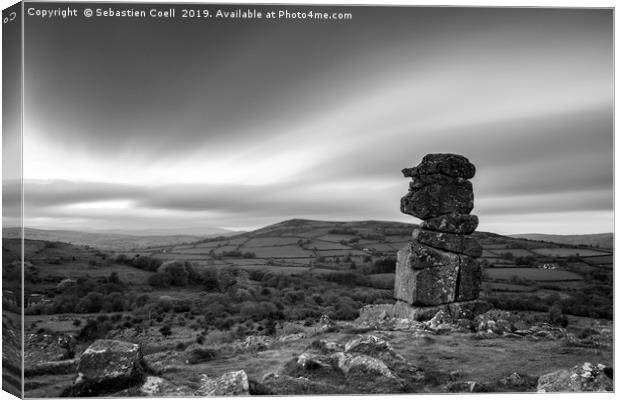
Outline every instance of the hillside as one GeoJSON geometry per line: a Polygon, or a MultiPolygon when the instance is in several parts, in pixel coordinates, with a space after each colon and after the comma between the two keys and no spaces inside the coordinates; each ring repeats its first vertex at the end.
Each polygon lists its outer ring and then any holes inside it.
{"type": "MultiPolygon", "coordinates": [[[[98,233],[64,230],[46,230],[29,228],[25,228],[25,238],[31,240],[55,241],[69,243],[77,245],[86,245],[101,248],[99,249],[128,250],[156,246],[180,244],[185,243],[194,242],[206,236],[186,235],[141,235],[110,233],[98,233]]],[[[11,239],[19,237],[19,228],[3,228],[2,233],[3,238],[11,239]]]]}
{"type": "Polygon", "coordinates": [[[590,246],[605,249],[614,249],[614,240],[613,233],[588,234],[580,235],[561,235],[543,234],[531,233],[529,234],[523,234],[509,235],[510,237],[517,238],[522,238],[530,240],[550,242],[575,246],[590,246]]]}
{"type": "MultiPolygon", "coordinates": [[[[460,328],[430,321],[422,325],[399,322],[379,326],[358,321],[361,309],[368,305],[393,303],[395,253],[409,241],[414,225],[382,221],[332,222],[294,219],[230,237],[203,238],[189,243],[149,247],[136,251],[104,250],[82,245],[36,240],[25,240],[26,335],[25,363],[30,375],[26,389],[29,397],[58,396],[75,378],[74,360],[57,361],[80,353],[99,337],[142,344],[147,364],[157,372],[160,395],[192,395],[200,386],[202,373],[213,377],[243,369],[250,379],[268,387],[252,386],[255,394],[371,393],[374,389],[387,393],[403,391],[447,392],[468,390],[458,382],[480,381],[492,391],[533,391],[537,375],[589,361],[611,365],[613,255],[611,251],[520,239],[484,232],[474,234],[485,250],[480,260],[484,270],[481,297],[498,309],[492,318],[512,318],[517,333],[460,328]],[[407,360],[407,368],[421,367],[426,378],[406,385],[369,386],[359,377],[299,370],[300,354],[317,350],[320,341],[337,342],[336,348],[356,339],[363,332],[388,340],[407,360]],[[503,386],[502,380],[515,372],[527,378],[522,386],[503,386]],[[58,345],[70,335],[78,339],[72,352],[58,345]],[[267,372],[281,375],[275,383],[265,378],[267,372]],[[550,320],[552,306],[560,309],[560,317],[550,320]],[[325,318],[336,322],[326,327],[325,318]],[[566,330],[557,323],[569,324],[566,330]]],[[[3,264],[14,265],[19,255],[19,239],[3,239],[3,264]]],[[[6,269],[3,278],[9,282],[15,269],[6,269]]],[[[318,356],[319,367],[328,361],[318,356]]]]}

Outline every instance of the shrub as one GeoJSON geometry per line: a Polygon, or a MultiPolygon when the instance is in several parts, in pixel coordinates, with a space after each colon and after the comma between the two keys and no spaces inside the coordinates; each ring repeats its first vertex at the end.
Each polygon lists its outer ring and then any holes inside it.
{"type": "Polygon", "coordinates": [[[161,265],[162,265],[163,261],[152,257],[146,256],[141,256],[137,255],[131,262],[134,267],[148,271],[157,271],[161,265]]]}
{"type": "Polygon", "coordinates": [[[396,266],[396,259],[393,257],[388,257],[386,258],[382,258],[375,261],[373,265],[374,265],[373,273],[394,273],[396,266]]]}
{"type": "Polygon", "coordinates": [[[109,275],[108,280],[108,282],[111,283],[118,284],[120,283],[120,279],[118,276],[117,272],[113,272],[109,275]]]}
{"type": "Polygon", "coordinates": [[[81,299],[75,307],[75,312],[82,313],[94,313],[98,312],[102,309],[104,296],[98,292],[91,292],[86,296],[81,299]]]}
{"type": "Polygon", "coordinates": [[[353,320],[359,316],[359,312],[349,297],[344,297],[343,299],[339,300],[336,306],[336,318],[343,320],[353,320]]]}
{"type": "Polygon", "coordinates": [[[218,284],[217,271],[215,268],[207,268],[203,270],[201,279],[205,289],[206,290],[211,291],[209,290],[214,290],[218,288],[218,284]]]}
{"type": "Polygon", "coordinates": [[[158,309],[159,309],[165,312],[171,311],[174,305],[173,299],[169,296],[161,296],[158,300],[156,304],[158,309]]]}
{"type": "Polygon", "coordinates": [[[600,333],[598,331],[594,329],[589,327],[584,327],[586,328],[582,328],[576,335],[576,337],[580,339],[584,339],[590,336],[597,335],[600,333]]]}
{"type": "Polygon", "coordinates": [[[168,275],[164,273],[158,272],[149,277],[147,280],[148,285],[156,287],[169,287],[170,285],[170,280],[168,275]]]}
{"type": "Polygon", "coordinates": [[[135,303],[137,307],[142,307],[147,304],[150,300],[150,298],[147,294],[143,294],[136,298],[136,299],[135,303]]]}
{"type": "Polygon", "coordinates": [[[563,313],[562,304],[559,302],[555,302],[548,308],[548,315],[549,323],[556,325],[561,325],[559,326],[565,327],[568,325],[568,321],[567,317],[563,313]]]}
{"type": "Polygon", "coordinates": [[[165,337],[166,337],[172,334],[171,329],[169,325],[163,325],[159,330],[160,333],[165,337]]]}
{"type": "Polygon", "coordinates": [[[158,273],[162,273],[168,275],[168,281],[171,286],[185,286],[188,284],[189,272],[186,263],[179,261],[170,261],[161,265],[158,269],[158,273]]]}
{"type": "Polygon", "coordinates": [[[101,322],[93,319],[89,319],[79,332],[77,337],[78,341],[87,342],[92,341],[96,339],[103,338],[111,328],[109,322],[105,321],[101,322]]]}
{"type": "Polygon", "coordinates": [[[217,352],[215,349],[207,347],[191,347],[187,353],[186,363],[191,364],[196,364],[205,362],[209,361],[213,359],[217,356],[217,352]]]}
{"type": "Polygon", "coordinates": [[[292,304],[303,303],[305,302],[305,294],[303,291],[299,290],[300,291],[289,291],[284,294],[284,300],[288,303],[292,304]]]}
{"type": "Polygon", "coordinates": [[[265,327],[264,334],[270,336],[274,336],[276,333],[276,324],[274,320],[270,319],[268,319],[265,323],[265,327]]]}
{"type": "Polygon", "coordinates": [[[237,279],[233,271],[227,268],[226,269],[222,268],[217,271],[217,283],[218,289],[222,292],[224,292],[237,283],[237,279]]]}
{"type": "Polygon", "coordinates": [[[106,296],[104,300],[104,304],[109,303],[110,310],[107,312],[119,312],[124,311],[125,307],[125,300],[123,294],[119,292],[112,292],[106,296]]]}

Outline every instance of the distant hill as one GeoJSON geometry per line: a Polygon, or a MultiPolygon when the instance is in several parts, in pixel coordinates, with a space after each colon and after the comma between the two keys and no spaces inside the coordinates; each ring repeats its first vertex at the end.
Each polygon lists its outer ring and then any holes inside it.
{"type": "MultiPolygon", "coordinates": [[[[68,230],[49,230],[26,228],[26,238],[32,240],[53,241],[92,246],[105,250],[127,251],[135,249],[162,248],[194,244],[207,241],[224,245],[231,241],[238,245],[252,238],[273,238],[294,236],[304,239],[325,235],[329,233],[345,235],[385,235],[389,241],[402,243],[410,240],[411,231],[418,225],[391,221],[377,221],[373,220],[341,222],[335,221],[318,221],[302,219],[290,219],[249,232],[235,232],[217,229],[213,234],[176,234],[173,229],[146,231],[137,234],[132,231],[101,232],[84,232],[68,230]]],[[[503,236],[492,233],[476,231],[473,235],[480,241],[512,241],[516,244],[520,238],[532,241],[543,241],[563,245],[589,245],[606,249],[613,249],[613,233],[578,235],[519,234],[503,236]]],[[[3,238],[13,239],[18,237],[19,228],[3,228],[3,238]]],[[[372,237],[368,237],[372,243],[376,240],[372,237]]],[[[200,228],[196,228],[195,232],[200,232],[200,228]]]]}
{"type": "MultiPolygon", "coordinates": [[[[215,235],[205,235],[201,236],[193,235],[136,235],[113,233],[98,233],[63,230],[45,230],[41,229],[25,228],[25,238],[32,240],[52,241],[63,242],[78,245],[87,245],[97,247],[103,249],[128,250],[156,246],[176,245],[184,243],[195,242],[215,235]]],[[[19,228],[2,228],[2,234],[3,238],[11,239],[19,237],[19,228]]]]}
{"type": "Polygon", "coordinates": [[[526,239],[572,245],[574,246],[583,245],[598,247],[606,249],[614,249],[613,233],[590,234],[578,235],[563,235],[541,234],[531,233],[529,234],[524,234],[508,235],[509,237],[526,239]]]}

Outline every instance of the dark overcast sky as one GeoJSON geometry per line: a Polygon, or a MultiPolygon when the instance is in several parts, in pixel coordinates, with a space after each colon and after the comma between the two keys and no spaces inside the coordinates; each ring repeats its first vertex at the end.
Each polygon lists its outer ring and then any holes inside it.
{"type": "Polygon", "coordinates": [[[24,154],[27,226],[50,228],[85,229],[144,229],[207,226],[248,229],[291,218],[342,220],[380,219],[418,222],[399,212],[399,200],[409,187],[399,170],[417,164],[427,152],[463,153],[476,165],[474,213],[480,215],[480,229],[502,233],[584,233],[613,231],[613,163],[612,14],[611,10],[360,7],[336,7],[353,14],[353,21],[187,21],[78,18],[69,21],[26,18],[24,154]]]}

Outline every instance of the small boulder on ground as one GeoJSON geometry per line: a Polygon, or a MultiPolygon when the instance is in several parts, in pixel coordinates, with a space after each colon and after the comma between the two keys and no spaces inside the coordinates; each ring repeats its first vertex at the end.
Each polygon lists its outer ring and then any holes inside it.
{"type": "Polygon", "coordinates": [[[333,354],[338,364],[338,368],[348,375],[352,370],[361,369],[373,374],[374,375],[381,375],[390,378],[395,378],[391,371],[383,361],[366,355],[353,355],[341,352],[333,354]]]}
{"type": "Polygon", "coordinates": [[[146,363],[144,362],[140,345],[116,340],[97,340],[83,352],[79,359],[77,367],[77,375],[72,386],[63,391],[60,396],[79,397],[93,397],[116,392],[142,383],[145,378],[146,363]]]}
{"type": "Polygon", "coordinates": [[[515,332],[529,332],[530,326],[521,316],[513,312],[495,309],[492,309],[477,316],[474,321],[475,328],[479,332],[483,332],[499,334],[515,332]]]}
{"type": "Polygon", "coordinates": [[[315,388],[321,393],[400,393],[406,391],[417,391],[427,379],[425,371],[409,363],[400,355],[396,353],[390,343],[378,337],[370,335],[364,335],[342,344],[320,340],[313,342],[305,352],[293,358],[282,367],[277,376],[273,375],[263,379],[262,385],[267,388],[269,393],[282,394],[306,394],[310,388],[315,388]],[[277,382],[285,384],[287,389],[278,390],[277,382]],[[338,391],[326,392],[328,388],[338,388],[338,391]]]}
{"type": "Polygon", "coordinates": [[[613,378],[609,368],[602,364],[594,365],[586,361],[583,365],[577,365],[570,369],[565,369],[559,370],[540,376],[537,383],[537,392],[602,392],[613,391],[613,378]]]}
{"type": "Polygon", "coordinates": [[[525,374],[521,374],[517,372],[513,372],[512,374],[506,377],[502,378],[497,381],[497,388],[502,391],[515,392],[529,392],[533,391],[536,387],[537,382],[537,378],[525,374]]]}
{"type": "Polygon", "coordinates": [[[247,375],[244,370],[239,370],[225,373],[220,378],[212,379],[205,375],[202,380],[199,388],[194,395],[199,396],[245,396],[249,395],[249,383],[247,375]]]}

